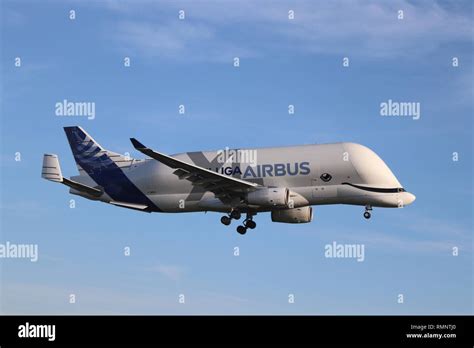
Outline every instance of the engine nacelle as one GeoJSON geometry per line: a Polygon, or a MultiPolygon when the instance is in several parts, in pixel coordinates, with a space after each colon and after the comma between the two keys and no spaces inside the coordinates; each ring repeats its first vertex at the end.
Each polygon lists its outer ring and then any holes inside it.
{"type": "Polygon", "coordinates": [[[306,207],[301,207],[297,208],[280,210],[275,210],[271,212],[271,218],[273,222],[292,223],[306,223],[311,222],[313,218],[313,214],[312,207],[308,206],[304,206],[306,207]]]}
{"type": "Polygon", "coordinates": [[[289,198],[289,190],[286,188],[262,188],[247,194],[247,202],[250,204],[265,206],[285,207],[288,206],[289,198]]]}

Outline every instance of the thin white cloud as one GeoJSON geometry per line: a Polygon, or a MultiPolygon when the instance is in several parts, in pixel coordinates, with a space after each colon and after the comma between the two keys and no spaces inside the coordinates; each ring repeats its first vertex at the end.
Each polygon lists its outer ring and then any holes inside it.
{"type": "Polygon", "coordinates": [[[255,313],[259,304],[253,301],[233,295],[206,291],[186,291],[186,305],[180,304],[178,300],[178,293],[168,292],[161,289],[154,289],[150,292],[144,291],[138,297],[136,291],[129,291],[115,287],[106,288],[98,286],[84,286],[76,284],[46,284],[42,283],[9,281],[0,283],[0,314],[18,315],[25,314],[149,314],[215,314],[242,313],[255,313]],[[74,293],[76,300],[76,304],[69,304],[69,295],[74,293]]]}
{"type": "Polygon", "coordinates": [[[144,294],[137,296],[133,293],[128,293],[122,290],[98,287],[76,286],[67,287],[60,285],[35,283],[5,282],[0,287],[2,294],[0,301],[0,314],[7,314],[119,314],[156,312],[157,313],[170,313],[174,311],[176,305],[162,294],[144,294]],[[73,304],[68,303],[70,294],[74,294],[77,302],[73,304]]]}
{"type": "Polygon", "coordinates": [[[133,21],[127,21],[119,23],[117,34],[120,38],[126,42],[131,42],[139,48],[144,50],[150,54],[157,55],[173,56],[185,53],[185,49],[196,40],[207,40],[214,39],[214,33],[208,27],[201,25],[179,25],[175,23],[164,25],[154,25],[150,23],[141,23],[133,21]]]}
{"type": "Polygon", "coordinates": [[[24,25],[28,22],[28,20],[27,16],[23,13],[19,11],[8,8],[4,7],[6,8],[1,9],[5,12],[2,15],[2,21],[3,19],[5,21],[5,25],[15,27],[20,27],[24,25]]]}
{"type": "Polygon", "coordinates": [[[391,234],[383,231],[369,232],[364,231],[346,235],[347,240],[356,241],[370,246],[374,248],[384,248],[395,249],[407,252],[450,252],[455,246],[463,250],[465,249],[466,245],[460,246],[458,242],[454,240],[434,240],[430,239],[422,240],[410,238],[407,238],[403,236],[391,234]]]}
{"type": "Polygon", "coordinates": [[[247,1],[243,0],[224,2],[209,1],[189,2],[156,2],[144,1],[133,4],[129,1],[106,3],[106,8],[120,15],[118,23],[111,23],[113,37],[124,48],[151,56],[187,60],[229,61],[233,56],[248,57],[260,56],[269,50],[286,51],[296,50],[312,54],[332,54],[356,57],[388,58],[425,56],[448,43],[459,42],[472,43],[471,17],[459,11],[448,10],[433,2],[423,2],[416,4],[402,0],[388,3],[377,1],[285,2],[247,1]],[[180,9],[186,10],[186,19],[181,21],[176,18],[180,9]],[[295,20],[289,20],[287,14],[290,9],[295,11],[295,20]],[[397,19],[398,10],[404,10],[404,20],[397,19]]]}
{"type": "Polygon", "coordinates": [[[51,214],[52,208],[47,206],[44,201],[38,201],[31,199],[18,199],[20,200],[10,201],[5,205],[5,201],[0,203],[0,212],[3,216],[14,217],[24,217],[26,213],[30,218],[35,218],[43,216],[47,216],[51,214]]]}
{"type": "Polygon", "coordinates": [[[179,281],[182,277],[186,270],[182,267],[177,265],[165,264],[160,263],[156,265],[151,267],[147,268],[148,271],[156,272],[160,274],[165,277],[174,281],[179,281]]]}
{"type": "Polygon", "coordinates": [[[427,234],[431,236],[438,236],[444,238],[450,238],[467,239],[471,237],[470,230],[466,227],[460,224],[455,221],[446,221],[430,217],[421,217],[419,218],[412,219],[412,222],[408,224],[407,228],[418,233],[427,234]]]}
{"type": "Polygon", "coordinates": [[[233,57],[237,56],[242,58],[256,56],[256,53],[251,50],[233,43],[224,40],[218,36],[216,30],[211,26],[202,24],[182,23],[169,22],[165,23],[158,22],[154,23],[147,22],[126,20],[119,23],[113,31],[115,33],[109,33],[119,45],[125,53],[132,55],[136,52],[140,55],[151,58],[158,58],[156,57],[181,61],[202,61],[231,62],[233,57]]]}
{"type": "Polygon", "coordinates": [[[458,223],[433,218],[419,217],[407,217],[403,224],[393,223],[396,233],[383,229],[350,231],[352,232],[341,231],[341,233],[331,232],[331,238],[338,241],[342,238],[347,241],[363,243],[376,248],[382,248],[407,252],[442,252],[451,253],[453,246],[465,252],[472,252],[472,238],[469,227],[464,226],[458,223]]]}

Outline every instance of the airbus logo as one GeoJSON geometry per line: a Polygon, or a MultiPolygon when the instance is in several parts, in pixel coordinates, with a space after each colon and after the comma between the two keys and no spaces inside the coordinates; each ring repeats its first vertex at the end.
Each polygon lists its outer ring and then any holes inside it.
{"type": "Polygon", "coordinates": [[[223,174],[231,176],[239,175],[243,178],[252,178],[271,177],[304,175],[308,175],[310,172],[310,166],[309,162],[302,162],[300,163],[297,162],[293,163],[286,163],[266,164],[242,167],[238,166],[232,167],[223,167],[207,168],[210,170],[223,174]]]}

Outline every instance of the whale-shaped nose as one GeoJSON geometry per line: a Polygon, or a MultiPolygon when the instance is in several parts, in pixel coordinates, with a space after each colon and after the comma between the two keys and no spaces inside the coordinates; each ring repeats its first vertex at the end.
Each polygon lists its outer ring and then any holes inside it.
{"type": "Polygon", "coordinates": [[[403,205],[410,205],[412,203],[416,200],[416,196],[413,194],[409,192],[404,192],[402,199],[403,201],[403,205]]]}

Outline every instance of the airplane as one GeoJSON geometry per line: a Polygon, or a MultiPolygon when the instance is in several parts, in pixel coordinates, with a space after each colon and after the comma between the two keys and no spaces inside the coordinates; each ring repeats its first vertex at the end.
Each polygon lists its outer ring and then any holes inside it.
{"type": "Polygon", "coordinates": [[[71,126],[64,129],[80,174],[69,178],[63,177],[57,154],[44,154],[42,172],[42,178],[69,186],[71,194],[125,208],[146,212],[180,213],[189,212],[216,212],[225,213],[220,222],[227,226],[234,220],[240,220],[245,213],[243,223],[237,227],[237,232],[242,235],[257,226],[253,217],[259,213],[270,212],[272,221],[282,223],[310,223],[313,218],[313,205],[342,204],[365,206],[364,217],[369,220],[373,207],[399,208],[414,203],[415,195],[406,191],[383,160],[369,148],[359,144],[350,142],[251,149],[238,149],[201,152],[187,152],[169,156],[149,148],[134,138],[130,139],[134,148],[150,158],[137,159],[104,149],[80,126],[71,126]]]}

